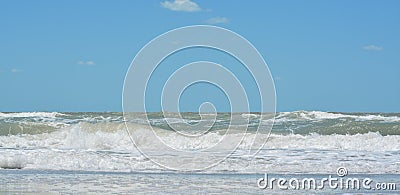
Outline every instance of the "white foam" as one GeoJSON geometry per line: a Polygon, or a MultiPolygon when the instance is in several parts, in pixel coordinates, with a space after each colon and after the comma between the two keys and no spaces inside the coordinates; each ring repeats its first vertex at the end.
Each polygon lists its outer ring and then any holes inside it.
{"type": "MultiPolygon", "coordinates": [[[[107,123],[98,123],[94,124],[86,123],[79,123],[58,130],[50,133],[2,136],[0,136],[0,147],[23,148],[45,148],[68,149],[66,148],[101,150],[107,149],[114,150],[128,150],[132,148],[132,144],[123,124],[107,123]]],[[[364,150],[371,151],[385,151],[400,150],[400,135],[383,136],[378,133],[370,132],[365,134],[347,135],[320,135],[316,134],[308,135],[296,135],[298,134],[284,135],[272,134],[268,141],[267,146],[271,148],[298,148],[302,149],[307,148],[334,149],[364,150]]],[[[177,136],[176,132],[153,128],[161,138],[171,143],[176,147],[182,149],[198,149],[207,148],[213,145],[221,139],[224,135],[218,132],[211,132],[199,137],[197,141],[192,138],[186,138],[183,136],[177,136]]],[[[153,147],[152,146],[149,134],[153,132],[145,126],[131,124],[131,129],[141,129],[141,131],[133,131],[132,135],[140,138],[137,144],[149,147],[153,147]]],[[[225,135],[226,139],[235,140],[240,140],[244,134],[234,133],[225,135]]],[[[249,134],[247,139],[252,140],[256,134],[249,134]]],[[[263,133],[261,141],[267,139],[267,135],[263,133]]]]}
{"type": "Polygon", "coordinates": [[[55,112],[28,112],[10,113],[1,113],[0,111],[0,117],[5,118],[25,118],[30,117],[47,118],[55,118],[58,116],[62,116],[66,115],[61,113],[55,112]]]}
{"type": "Polygon", "coordinates": [[[289,121],[308,120],[316,120],[331,119],[348,118],[352,118],[356,120],[357,121],[362,121],[375,120],[387,122],[400,122],[400,117],[396,116],[383,116],[378,114],[374,115],[373,114],[365,115],[344,114],[338,113],[333,113],[318,111],[297,111],[293,112],[280,112],[277,116],[275,122],[285,122],[289,121]]]}
{"type": "Polygon", "coordinates": [[[240,115],[244,118],[257,118],[261,115],[249,113],[244,113],[240,115]]]}
{"type": "MultiPolygon", "coordinates": [[[[249,134],[232,158],[207,171],[216,172],[223,171],[248,172],[258,172],[262,170],[271,170],[275,172],[291,172],[307,170],[311,172],[322,172],[337,168],[340,164],[359,172],[379,173],[379,171],[386,173],[397,173],[400,168],[400,163],[397,163],[400,147],[400,135],[381,136],[378,132],[352,135],[284,135],[272,134],[267,143],[252,164],[246,156],[247,148],[251,145],[255,135],[249,134]]],[[[125,130],[124,124],[106,123],[98,123],[94,124],[81,122],[58,130],[54,132],[31,135],[20,135],[0,136],[0,167],[7,168],[48,169],[56,170],[117,171],[160,170],[161,168],[140,154],[134,147],[125,130]]],[[[197,141],[178,137],[175,132],[155,129],[166,140],[174,144],[174,147],[187,150],[207,148],[216,143],[224,135],[217,132],[208,133],[197,141]]],[[[150,130],[145,131],[145,126],[131,124],[133,129],[132,135],[140,138],[139,146],[152,147],[155,140],[149,139],[150,130]]],[[[242,134],[230,133],[226,137],[228,145],[235,144],[241,139],[242,134]]],[[[261,135],[260,141],[267,139],[268,135],[261,135]]]]}
{"type": "Polygon", "coordinates": [[[272,149],[309,149],[344,150],[367,151],[396,151],[400,150],[400,135],[383,136],[378,133],[370,132],[365,134],[347,135],[320,135],[316,134],[308,135],[300,135],[296,134],[288,135],[280,135],[272,134],[267,143],[265,147],[272,149]]]}
{"type": "Polygon", "coordinates": [[[24,156],[19,154],[13,154],[6,156],[7,155],[3,155],[0,159],[0,168],[7,169],[21,169],[25,167],[26,165],[26,160],[24,156]]]}

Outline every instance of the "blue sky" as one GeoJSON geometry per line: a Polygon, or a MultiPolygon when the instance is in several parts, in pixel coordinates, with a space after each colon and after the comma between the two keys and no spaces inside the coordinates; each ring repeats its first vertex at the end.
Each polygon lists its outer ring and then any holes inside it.
{"type": "Polygon", "coordinates": [[[200,24],[210,24],[223,27],[239,33],[250,41],[264,57],[275,80],[278,111],[312,110],[356,112],[400,112],[400,1],[344,1],[223,1],[179,0],[106,1],[96,0],[74,1],[60,1],[40,0],[36,1],[4,0],[0,3],[0,111],[121,111],[121,100],[124,77],[134,56],[148,42],[160,34],[178,27],[200,24]]]}

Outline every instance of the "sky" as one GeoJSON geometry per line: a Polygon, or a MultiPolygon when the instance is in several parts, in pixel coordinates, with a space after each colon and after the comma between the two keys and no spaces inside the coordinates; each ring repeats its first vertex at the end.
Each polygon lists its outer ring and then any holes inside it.
{"type": "MultiPolygon", "coordinates": [[[[40,0],[34,1],[9,0],[1,0],[0,5],[0,112],[43,111],[122,111],[122,91],[125,75],[133,59],[143,46],[157,36],[170,30],[189,25],[207,24],[222,27],[233,31],[243,36],[255,46],[267,63],[275,83],[277,105],[277,111],[314,110],[346,112],[400,112],[400,1],[393,0],[373,1],[368,0],[306,1],[263,1],[237,1],[173,0],[105,1],[101,0],[69,1],[40,0]]],[[[190,97],[191,93],[196,94],[196,88],[192,88],[182,95],[194,101],[185,101],[182,106],[188,109],[201,98],[190,97]]],[[[210,93],[222,93],[215,89],[210,89],[210,93]]],[[[217,104],[225,98],[216,98],[217,104]]],[[[201,85],[197,90],[204,91],[201,85]]]]}

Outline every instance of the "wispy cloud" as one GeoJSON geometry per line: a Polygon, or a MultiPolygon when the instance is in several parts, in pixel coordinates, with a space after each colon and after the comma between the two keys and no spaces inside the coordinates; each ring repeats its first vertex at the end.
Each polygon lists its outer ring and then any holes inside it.
{"type": "Polygon", "coordinates": [[[209,24],[216,24],[227,23],[229,22],[228,18],[224,17],[216,17],[212,18],[207,19],[209,20],[204,21],[209,24]]]}
{"type": "Polygon", "coordinates": [[[10,70],[12,71],[10,72],[15,73],[21,72],[24,70],[20,69],[14,68],[10,70]]]}
{"type": "Polygon", "coordinates": [[[198,4],[190,0],[177,0],[171,1],[165,0],[167,1],[161,2],[161,6],[167,9],[174,11],[192,12],[201,11],[202,9],[198,4]]]}
{"type": "Polygon", "coordinates": [[[86,65],[91,66],[95,65],[95,62],[93,61],[78,61],[77,63],[80,65],[86,65]]]}
{"type": "Polygon", "coordinates": [[[371,45],[367,45],[361,48],[364,50],[375,51],[379,51],[383,50],[383,47],[381,46],[371,45]]]}

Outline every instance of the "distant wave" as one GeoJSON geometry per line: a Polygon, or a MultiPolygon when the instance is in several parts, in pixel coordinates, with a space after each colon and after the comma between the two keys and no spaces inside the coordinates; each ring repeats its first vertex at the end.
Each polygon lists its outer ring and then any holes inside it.
{"type": "MultiPolygon", "coordinates": [[[[294,112],[283,112],[277,113],[274,120],[261,118],[261,115],[256,113],[247,113],[239,114],[240,117],[249,119],[249,123],[237,124],[230,125],[232,128],[244,126],[248,126],[249,132],[254,132],[258,129],[265,130],[274,122],[272,133],[281,134],[299,134],[306,135],[315,133],[323,135],[342,134],[340,135],[351,134],[362,134],[372,132],[376,132],[382,135],[400,135],[400,113],[335,113],[316,111],[296,111],[294,112]]],[[[80,123],[88,123],[93,124],[93,127],[89,127],[91,132],[99,130],[104,131],[113,130],[113,125],[124,123],[124,119],[121,113],[59,113],[33,112],[31,113],[0,113],[0,135],[33,134],[53,132],[59,129],[80,123]]],[[[184,118],[163,118],[161,113],[150,113],[147,118],[141,114],[127,123],[147,125],[149,123],[156,127],[167,130],[172,130],[167,124],[196,124],[202,120],[193,113],[183,113],[184,118]]],[[[226,129],[229,127],[231,120],[229,113],[218,114],[211,132],[226,129]]]]}
{"type": "Polygon", "coordinates": [[[332,119],[349,118],[354,119],[358,121],[365,121],[372,120],[376,121],[393,122],[400,122],[400,117],[398,114],[395,116],[384,116],[383,114],[375,113],[374,114],[368,113],[334,113],[318,111],[296,111],[292,112],[279,112],[276,118],[277,121],[282,120],[282,121],[299,120],[317,120],[332,119]]]}
{"type": "Polygon", "coordinates": [[[61,113],[55,112],[28,112],[6,113],[1,113],[0,111],[0,118],[26,118],[30,117],[45,118],[54,118],[58,116],[64,116],[66,115],[61,113]]]}

